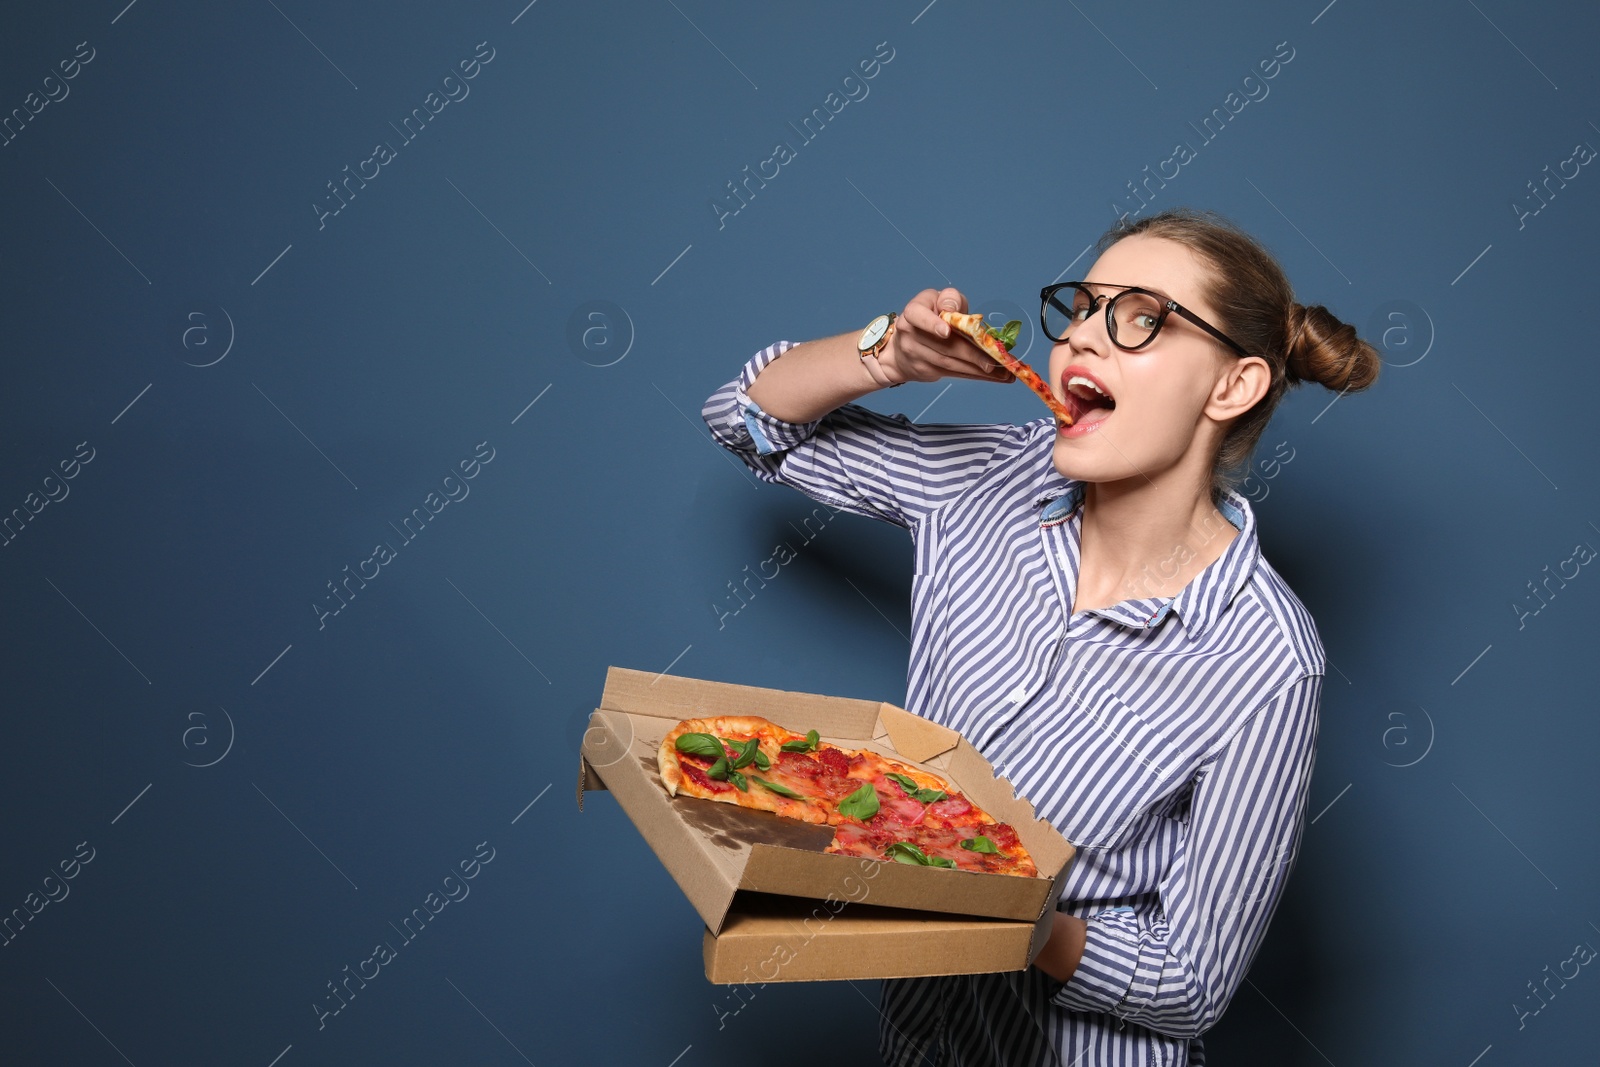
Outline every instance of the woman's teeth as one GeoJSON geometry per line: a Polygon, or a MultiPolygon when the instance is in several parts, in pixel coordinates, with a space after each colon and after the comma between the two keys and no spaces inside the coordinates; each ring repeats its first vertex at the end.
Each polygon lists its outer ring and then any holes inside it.
{"type": "Polygon", "coordinates": [[[1064,385],[1065,399],[1074,417],[1074,422],[1097,421],[1104,419],[1115,406],[1115,401],[1091,379],[1081,375],[1073,374],[1066,378],[1064,385]],[[1093,414],[1101,411],[1100,415],[1093,414]]]}
{"type": "Polygon", "coordinates": [[[1091,392],[1110,401],[1110,396],[1091,380],[1082,376],[1072,375],[1066,383],[1066,389],[1071,392],[1075,386],[1081,386],[1093,391],[1091,392]]]}

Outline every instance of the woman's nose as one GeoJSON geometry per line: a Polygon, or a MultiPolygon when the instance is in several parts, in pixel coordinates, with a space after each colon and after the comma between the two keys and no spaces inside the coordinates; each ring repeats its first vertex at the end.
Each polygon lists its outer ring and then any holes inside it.
{"type": "Polygon", "coordinates": [[[1063,343],[1072,355],[1091,353],[1097,355],[1107,355],[1114,347],[1109,336],[1104,314],[1091,314],[1082,322],[1074,326],[1063,343]]]}

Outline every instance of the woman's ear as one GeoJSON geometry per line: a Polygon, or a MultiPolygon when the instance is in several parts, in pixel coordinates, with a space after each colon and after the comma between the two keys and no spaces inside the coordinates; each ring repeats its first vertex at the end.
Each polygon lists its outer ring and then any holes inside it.
{"type": "Polygon", "coordinates": [[[1263,358],[1254,356],[1232,359],[1230,366],[1226,366],[1217,379],[1204,410],[1207,415],[1219,422],[1226,422],[1246,413],[1267,394],[1271,381],[1271,368],[1263,358]]]}

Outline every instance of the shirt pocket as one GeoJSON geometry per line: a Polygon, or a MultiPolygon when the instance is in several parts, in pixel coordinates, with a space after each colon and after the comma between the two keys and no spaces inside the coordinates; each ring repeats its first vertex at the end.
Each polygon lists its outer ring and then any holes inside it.
{"type": "Polygon", "coordinates": [[[1038,783],[1034,807],[1078,848],[1113,850],[1121,844],[1140,817],[1158,807],[1179,790],[1186,779],[1181,749],[1111,690],[1100,687],[1067,704],[1052,737],[1038,747],[1035,765],[1050,775],[1051,781],[1038,783]]]}

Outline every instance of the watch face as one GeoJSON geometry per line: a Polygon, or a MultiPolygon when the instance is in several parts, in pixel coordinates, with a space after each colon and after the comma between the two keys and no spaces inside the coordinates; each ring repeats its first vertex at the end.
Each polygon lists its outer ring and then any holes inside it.
{"type": "Polygon", "coordinates": [[[883,314],[873,319],[867,326],[858,343],[858,350],[862,352],[869,351],[881,340],[886,332],[891,321],[889,315],[883,314]]]}

